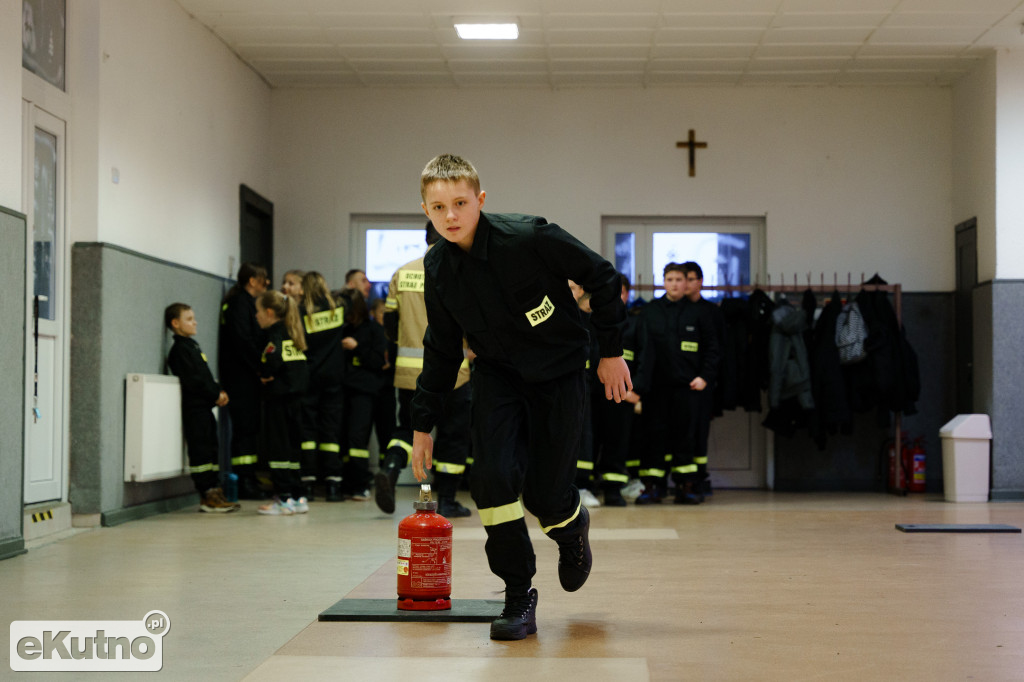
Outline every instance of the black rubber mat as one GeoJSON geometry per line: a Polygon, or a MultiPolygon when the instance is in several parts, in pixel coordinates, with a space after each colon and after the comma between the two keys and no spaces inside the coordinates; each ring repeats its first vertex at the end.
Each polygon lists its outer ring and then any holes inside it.
{"type": "Polygon", "coordinates": [[[1021,528],[1002,524],[896,524],[896,528],[901,531],[910,533],[921,532],[944,533],[1021,533],[1021,528]]]}
{"type": "Polygon", "coordinates": [[[504,606],[504,600],[452,599],[452,609],[433,611],[407,611],[397,609],[397,599],[342,599],[318,615],[318,621],[410,622],[490,622],[499,617],[504,606]]]}

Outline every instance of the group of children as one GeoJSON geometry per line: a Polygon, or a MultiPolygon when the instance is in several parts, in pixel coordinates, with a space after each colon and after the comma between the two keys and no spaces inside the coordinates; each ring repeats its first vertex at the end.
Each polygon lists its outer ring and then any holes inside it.
{"type": "Polygon", "coordinates": [[[267,496],[256,473],[259,466],[269,469],[273,499],[258,508],[260,514],[280,516],[307,513],[315,494],[313,484],[322,483],[324,498],[329,502],[370,499],[369,439],[375,425],[380,439],[387,439],[395,427],[395,404],[388,342],[381,321],[383,302],[372,313],[366,302],[371,287],[362,270],[349,271],[344,290],[331,292],[320,272],[289,271],[284,278],[281,291],[269,290],[266,270],[248,263],[241,266],[236,285],[226,294],[221,311],[219,342],[219,372],[222,384],[216,382],[194,337],[197,329],[194,311],[185,303],[174,303],[165,310],[165,324],[175,339],[168,356],[168,368],[179,377],[182,391],[182,416],[191,474],[201,497],[201,512],[232,512],[241,506],[227,499],[219,483],[218,440],[212,406],[228,407],[231,425],[231,466],[238,479],[238,494],[242,499],[263,499],[267,496]]]}
{"type": "MultiPolygon", "coordinates": [[[[724,327],[719,308],[702,297],[703,272],[698,263],[669,263],[664,270],[665,294],[649,303],[639,299],[629,306],[630,281],[620,274],[622,302],[630,308],[623,332],[623,354],[634,384],[621,403],[604,400],[603,389],[594,372],[599,357],[594,332],[588,362],[585,420],[577,464],[576,484],[584,506],[601,507],[600,493],[605,506],[620,507],[631,501],[641,505],[660,503],[674,485],[674,501],[679,504],[701,504],[711,488],[707,472],[707,445],[712,413],[712,393],[718,373],[724,327]]],[[[585,322],[589,319],[589,295],[573,282],[569,282],[585,322]]]]}

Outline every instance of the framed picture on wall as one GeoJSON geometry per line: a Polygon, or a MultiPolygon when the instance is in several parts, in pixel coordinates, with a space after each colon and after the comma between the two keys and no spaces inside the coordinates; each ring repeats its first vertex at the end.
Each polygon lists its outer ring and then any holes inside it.
{"type": "Polygon", "coordinates": [[[65,70],[66,0],[23,0],[23,67],[61,90],[65,90],[65,70]]]}

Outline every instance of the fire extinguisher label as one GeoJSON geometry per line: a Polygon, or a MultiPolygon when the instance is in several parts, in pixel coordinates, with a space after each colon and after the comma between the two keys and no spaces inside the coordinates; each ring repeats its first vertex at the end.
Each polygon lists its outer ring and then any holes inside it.
{"type": "Polygon", "coordinates": [[[450,586],[451,582],[451,536],[446,537],[424,537],[416,538],[413,542],[411,561],[410,584],[413,589],[435,589],[450,586]]]}
{"type": "Polygon", "coordinates": [[[397,561],[397,575],[409,575],[409,563],[408,559],[403,559],[399,558],[397,561]]]}
{"type": "Polygon", "coordinates": [[[398,540],[398,556],[407,558],[411,556],[412,546],[411,538],[400,538],[398,540]]]}

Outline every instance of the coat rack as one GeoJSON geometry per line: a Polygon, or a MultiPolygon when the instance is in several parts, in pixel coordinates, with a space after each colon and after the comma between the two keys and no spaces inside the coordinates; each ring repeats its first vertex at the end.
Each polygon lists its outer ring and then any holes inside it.
{"type": "MultiPolygon", "coordinates": [[[[861,272],[859,284],[855,280],[848,271],[845,286],[841,283],[838,273],[833,272],[833,284],[826,284],[824,272],[820,273],[818,284],[812,284],[812,272],[807,272],[806,277],[806,284],[800,284],[798,274],[793,273],[792,284],[788,284],[783,273],[773,285],[770,273],[766,275],[766,283],[760,283],[760,275],[756,275],[754,283],[745,285],[707,285],[702,287],[702,291],[716,291],[748,294],[758,290],[768,293],[802,293],[809,290],[815,293],[823,293],[827,294],[837,291],[848,293],[863,291],[883,291],[893,295],[894,308],[898,326],[902,329],[902,284],[869,284],[865,282],[865,275],[861,272]]],[[[901,458],[902,413],[898,411],[894,413],[894,435],[893,440],[895,472],[894,476],[895,484],[891,486],[886,480],[887,492],[899,495],[906,495],[908,490],[900,485],[903,466],[901,458]]],[[[633,290],[652,291],[663,288],[638,283],[632,287],[633,290]]],[[[881,471],[885,472],[887,468],[884,461],[881,471]]]]}

